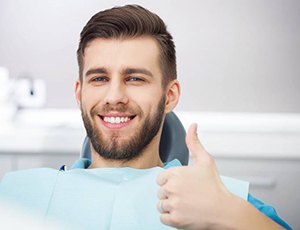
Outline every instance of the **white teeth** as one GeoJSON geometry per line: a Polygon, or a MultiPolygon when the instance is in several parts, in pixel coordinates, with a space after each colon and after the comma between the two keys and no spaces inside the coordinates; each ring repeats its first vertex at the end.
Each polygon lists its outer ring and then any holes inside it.
{"type": "Polygon", "coordinates": [[[131,119],[128,117],[104,117],[103,119],[104,121],[109,123],[116,124],[123,123],[128,121],[131,119]]]}

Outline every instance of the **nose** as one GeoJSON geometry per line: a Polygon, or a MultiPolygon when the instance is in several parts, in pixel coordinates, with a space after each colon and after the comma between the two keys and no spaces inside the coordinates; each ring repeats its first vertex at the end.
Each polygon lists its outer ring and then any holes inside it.
{"type": "Polygon", "coordinates": [[[107,89],[107,90],[104,101],[106,105],[107,104],[114,105],[122,104],[126,104],[128,103],[128,99],[125,85],[120,82],[113,81],[112,80],[107,89]]]}

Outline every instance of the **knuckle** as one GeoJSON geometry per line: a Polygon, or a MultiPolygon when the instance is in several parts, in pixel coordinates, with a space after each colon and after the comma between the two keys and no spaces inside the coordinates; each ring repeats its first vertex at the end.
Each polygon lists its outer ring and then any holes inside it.
{"type": "Polygon", "coordinates": [[[172,218],[170,214],[161,214],[160,216],[160,220],[162,223],[173,227],[172,220],[172,218]]]}
{"type": "Polygon", "coordinates": [[[174,210],[178,210],[178,209],[180,206],[180,201],[176,196],[175,199],[174,197],[170,203],[171,208],[174,210]]]}
{"type": "Polygon", "coordinates": [[[157,201],[156,208],[159,212],[161,211],[160,208],[160,203],[158,202],[157,201]]]}
{"type": "Polygon", "coordinates": [[[170,224],[169,219],[167,219],[165,215],[160,215],[160,221],[164,224],[169,225],[170,224]]]}
{"type": "Polygon", "coordinates": [[[161,187],[157,192],[157,196],[160,200],[161,199],[163,195],[163,191],[161,187]]]}
{"type": "Polygon", "coordinates": [[[167,174],[164,172],[161,173],[157,176],[156,181],[158,185],[163,185],[167,180],[167,174]]]}
{"type": "Polygon", "coordinates": [[[171,225],[177,228],[181,228],[182,226],[182,224],[181,215],[178,215],[177,212],[174,212],[170,217],[169,221],[171,225]]]}
{"type": "Polygon", "coordinates": [[[166,186],[166,190],[168,194],[175,194],[176,192],[177,190],[178,192],[178,186],[179,188],[178,181],[176,180],[171,180],[169,184],[166,186]]]}
{"type": "Polygon", "coordinates": [[[205,159],[205,162],[207,166],[214,167],[215,167],[215,161],[213,157],[209,154],[208,153],[205,159]]]}

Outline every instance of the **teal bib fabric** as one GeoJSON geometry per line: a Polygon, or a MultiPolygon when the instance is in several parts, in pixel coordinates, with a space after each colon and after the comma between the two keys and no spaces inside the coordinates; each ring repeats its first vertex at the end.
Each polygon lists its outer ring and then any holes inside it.
{"type": "MultiPolygon", "coordinates": [[[[42,215],[45,220],[53,220],[61,222],[65,226],[64,229],[109,229],[113,230],[118,229],[174,229],[161,223],[159,217],[159,213],[156,209],[158,185],[156,183],[156,179],[159,173],[169,167],[180,166],[180,162],[175,160],[166,165],[165,168],[156,167],[148,169],[118,168],[108,168],[86,169],[90,163],[88,159],[82,159],[76,162],[72,170],[62,171],[46,168],[34,169],[9,173],[4,177],[0,187],[0,195],[4,197],[15,201],[42,215]]],[[[221,178],[227,188],[233,193],[245,199],[248,197],[248,183],[230,178],[226,177],[221,178]]]]}
{"type": "Polygon", "coordinates": [[[9,197],[43,215],[46,220],[57,221],[61,222],[70,229],[169,229],[171,228],[160,223],[159,218],[159,214],[156,209],[156,204],[157,200],[156,196],[158,188],[154,179],[163,169],[158,167],[146,170],[138,170],[130,168],[79,169],[75,169],[68,171],[58,171],[51,169],[35,169],[24,172],[13,173],[3,180],[1,187],[1,194],[9,197]]]}

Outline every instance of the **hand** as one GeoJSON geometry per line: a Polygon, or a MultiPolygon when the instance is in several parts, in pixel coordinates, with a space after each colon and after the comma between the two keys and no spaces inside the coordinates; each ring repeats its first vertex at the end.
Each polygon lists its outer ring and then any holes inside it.
{"type": "Polygon", "coordinates": [[[168,225],[182,229],[213,229],[213,227],[220,230],[218,222],[222,221],[222,218],[226,218],[226,208],[230,203],[233,196],[226,188],[223,184],[218,174],[214,160],[202,146],[197,136],[197,125],[193,124],[189,129],[186,138],[186,143],[191,153],[193,164],[188,166],[177,167],[171,168],[163,172],[158,176],[157,181],[160,187],[158,194],[159,201],[158,202],[157,207],[161,214],[161,222],[168,225]]]}

